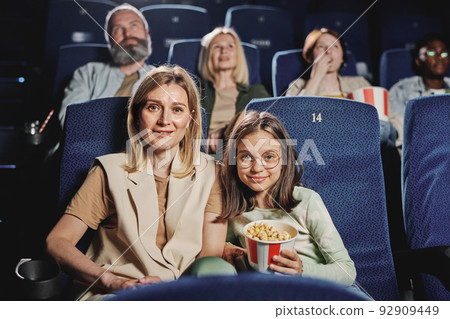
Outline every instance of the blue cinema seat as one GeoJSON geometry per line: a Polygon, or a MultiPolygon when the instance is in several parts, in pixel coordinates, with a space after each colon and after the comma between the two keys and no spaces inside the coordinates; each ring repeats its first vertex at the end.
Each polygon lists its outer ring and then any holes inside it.
{"type": "MultiPolygon", "coordinates": [[[[198,59],[201,46],[201,39],[186,39],[173,42],[170,47],[167,61],[171,64],[176,64],[181,66],[193,74],[198,75],[198,59]]],[[[259,70],[260,66],[259,50],[257,46],[247,43],[242,43],[242,44],[246,58],[249,71],[249,84],[257,84],[261,83],[260,72],[259,70]]]]}
{"type": "Polygon", "coordinates": [[[291,12],[276,7],[248,5],[242,5],[229,8],[226,14],[225,25],[234,28],[242,41],[256,45],[259,48],[261,61],[260,68],[262,83],[269,92],[271,88],[271,69],[270,69],[272,58],[275,52],[294,48],[293,33],[293,21],[291,12]]]}
{"type": "Polygon", "coordinates": [[[290,12],[293,18],[293,30],[294,42],[296,47],[303,45],[304,35],[304,25],[306,16],[315,9],[312,8],[316,6],[317,2],[316,0],[255,0],[251,3],[255,5],[260,5],[277,7],[290,12]]]}
{"type": "Polygon", "coordinates": [[[55,105],[59,105],[62,100],[65,87],[67,86],[72,78],[74,71],[78,68],[90,62],[110,62],[111,58],[107,44],[93,43],[84,43],[80,44],[74,44],[64,45],[59,48],[58,60],[57,61],[56,73],[53,88],[53,97],[55,105]]]}
{"type": "MultiPolygon", "coordinates": [[[[59,189],[58,198],[58,213],[62,215],[70,201],[81,186],[85,178],[94,159],[99,156],[125,150],[127,136],[126,129],[126,109],[129,97],[115,97],[100,99],[68,105],[61,147],[62,151],[60,169],[59,189]]],[[[85,253],[95,231],[88,231],[85,235],[79,242],[76,247],[85,253]]],[[[66,295],[69,291],[71,279],[63,272],[63,295],[66,295]]]]}
{"type": "Polygon", "coordinates": [[[383,52],[388,49],[401,48],[412,49],[417,41],[425,34],[431,32],[442,32],[443,27],[440,20],[429,16],[408,12],[385,12],[380,16],[381,36],[381,48],[383,52]]]}
{"type": "Polygon", "coordinates": [[[227,1],[221,0],[194,0],[196,6],[205,7],[208,11],[210,19],[210,23],[211,29],[217,26],[223,26],[225,19],[226,11],[231,7],[243,4],[243,0],[225,0],[227,1]],[[204,5],[203,2],[207,2],[204,5]]]}
{"type": "Polygon", "coordinates": [[[415,263],[423,263],[426,268],[432,267],[431,271],[423,271],[429,274],[421,277],[415,286],[423,286],[423,300],[450,300],[450,234],[449,230],[450,224],[450,125],[450,94],[420,97],[409,101],[406,108],[404,118],[404,131],[402,161],[402,192],[407,241],[410,249],[425,253],[427,258],[414,258],[415,263]]]}
{"type": "Polygon", "coordinates": [[[45,65],[50,79],[53,79],[60,46],[75,43],[106,43],[106,41],[103,30],[107,13],[115,7],[117,3],[107,0],[81,0],[77,1],[69,0],[64,0],[60,1],[49,1],[47,25],[46,31],[45,58],[45,65]]]}
{"type": "MultiPolygon", "coordinates": [[[[293,49],[291,50],[279,51],[274,54],[272,61],[272,88],[274,97],[281,96],[288,88],[290,83],[301,76],[304,71],[306,71],[307,67],[301,56],[303,49],[293,49]]],[[[341,71],[340,74],[344,76],[357,76],[356,61],[352,52],[347,50],[347,55],[348,59],[341,71]]]]}
{"type": "Polygon", "coordinates": [[[412,66],[412,54],[411,49],[403,48],[399,48],[395,49],[390,49],[383,51],[380,60],[380,73],[379,78],[380,86],[385,88],[388,90],[396,83],[400,80],[407,77],[413,76],[414,72],[412,66]]]}
{"type": "Polygon", "coordinates": [[[149,27],[149,31],[152,42],[152,53],[148,60],[150,63],[159,65],[165,63],[167,59],[170,46],[173,42],[181,39],[200,38],[209,32],[209,19],[207,9],[190,5],[168,4],[166,5],[151,5],[140,8],[140,10],[147,20],[149,27]]]}
{"type": "Polygon", "coordinates": [[[105,300],[112,301],[228,301],[365,301],[369,300],[365,295],[351,290],[344,286],[323,280],[297,277],[284,276],[270,275],[253,272],[249,272],[234,276],[208,276],[200,277],[186,276],[174,281],[145,285],[121,291],[105,300]]]}
{"type": "Polygon", "coordinates": [[[342,0],[338,1],[334,0],[316,0],[314,4],[314,9],[317,11],[335,11],[348,12],[356,14],[361,14],[375,1],[367,0],[342,0]]]}
{"type": "Polygon", "coordinates": [[[396,300],[400,299],[389,238],[383,175],[380,151],[378,115],[375,108],[371,105],[346,99],[319,97],[277,97],[279,98],[254,99],[247,105],[246,110],[267,111],[278,117],[286,127],[291,138],[297,142],[296,147],[304,166],[303,182],[305,186],[314,190],[320,194],[332,218],[355,265],[357,272],[356,282],[376,300],[396,300]]]}
{"type": "Polygon", "coordinates": [[[126,120],[126,110],[129,97],[113,97],[93,100],[81,103],[72,104],[68,106],[67,111],[61,146],[62,152],[60,171],[60,183],[58,205],[61,215],[83,182],[94,159],[99,156],[116,152],[124,151],[127,139],[126,120]]]}

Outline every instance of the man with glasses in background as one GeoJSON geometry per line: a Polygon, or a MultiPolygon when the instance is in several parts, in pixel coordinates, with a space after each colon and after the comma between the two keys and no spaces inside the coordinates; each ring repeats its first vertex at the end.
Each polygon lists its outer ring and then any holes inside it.
{"type": "Polygon", "coordinates": [[[445,77],[449,64],[449,55],[446,40],[443,36],[437,33],[428,33],[421,38],[416,44],[413,50],[413,69],[417,75],[403,79],[396,83],[389,91],[388,97],[389,107],[389,118],[398,133],[396,144],[397,148],[402,146],[404,113],[408,101],[416,97],[434,94],[446,94],[450,93],[450,77],[445,77]]]}

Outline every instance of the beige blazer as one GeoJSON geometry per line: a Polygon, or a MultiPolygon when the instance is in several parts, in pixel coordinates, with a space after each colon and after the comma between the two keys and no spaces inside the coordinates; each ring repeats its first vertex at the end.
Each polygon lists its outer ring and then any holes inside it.
{"type": "MultiPolygon", "coordinates": [[[[107,175],[108,185],[117,210],[118,224],[117,228],[99,227],[96,237],[86,253],[93,261],[105,268],[118,275],[133,278],[140,278],[146,275],[158,276],[165,280],[176,279],[195,259],[202,247],[202,232],[205,209],[215,178],[215,163],[212,157],[202,153],[194,174],[184,178],[175,178],[171,172],[168,188],[167,209],[165,215],[167,242],[161,251],[156,245],[156,238],[159,214],[158,201],[155,182],[151,172],[142,172],[128,173],[122,167],[126,159],[126,155],[121,153],[103,156],[96,159],[98,164],[102,165],[107,175]]],[[[172,171],[180,167],[180,159],[177,153],[172,164],[172,171]]]]}

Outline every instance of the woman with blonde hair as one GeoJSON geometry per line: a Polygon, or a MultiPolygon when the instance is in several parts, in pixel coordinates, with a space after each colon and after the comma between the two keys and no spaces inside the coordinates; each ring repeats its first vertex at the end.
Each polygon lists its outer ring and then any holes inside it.
{"type": "Polygon", "coordinates": [[[205,108],[207,116],[208,138],[208,148],[215,152],[218,142],[217,140],[223,138],[225,130],[234,116],[242,111],[251,99],[256,98],[270,97],[263,85],[250,85],[248,80],[249,76],[248,68],[243,48],[238,35],[232,28],[224,27],[216,27],[213,31],[204,36],[201,43],[201,49],[199,58],[198,67],[202,81],[202,106],[205,108]]]}
{"type": "Polygon", "coordinates": [[[187,72],[179,67],[162,66],[151,71],[143,80],[129,102],[127,123],[129,139],[126,152],[106,155],[96,158],[85,182],[69,204],[63,216],[47,237],[47,251],[79,282],[84,285],[85,299],[97,293],[104,294],[135,285],[176,279],[199,258],[205,256],[221,257],[224,249],[227,223],[217,219],[222,210],[220,182],[216,177],[216,165],[211,157],[200,152],[200,142],[202,135],[201,115],[197,87],[187,72]],[[75,246],[88,228],[96,230],[96,235],[86,254],[82,254],[75,246]]]}

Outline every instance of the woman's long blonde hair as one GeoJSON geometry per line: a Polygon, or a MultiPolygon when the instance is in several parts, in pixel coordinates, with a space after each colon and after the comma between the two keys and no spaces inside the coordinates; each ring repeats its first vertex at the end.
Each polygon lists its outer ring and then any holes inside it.
{"type": "Polygon", "coordinates": [[[176,84],[183,88],[187,94],[188,100],[189,115],[191,116],[191,122],[188,126],[184,137],[179,144],[179,154],[182,164],[182,169],[177,172],[173,172],[174,176],[181,178],[190,175],[194,169],[194,165],[197,161],[199,156],[202,136],[202,122],[199,96],[196,84],[187,71],[176,65],[172,66],[164,65],[150,71],[142,81],[130,100],[128,108],[127,124],[128,136],[127,147],[128,161],[125,169],[130,172],[141,171],[145,169],[148,163],[147,154],[144,148],[145,143],[139,126],[141,115],[141,111],[146,104],[146,100],[149,92],[158,87],[168,84],[176,84]]]}
{"type": "Polygon", "coordinates": [[[203,37],[201,43],[201,48],[199,56],[198,65],[199,74],[203,80],[214,82],[215,74],[211,59],[211,43],[218,35],[225,34],[231,35],[234,39],[237,52],[237,64],[233,76],[236,83],[242,83],[248,85],[249,83],[249,73],[244,50],[239,37],[233,28],[226,27],[216,27],[215,29],[203,37]]]}

